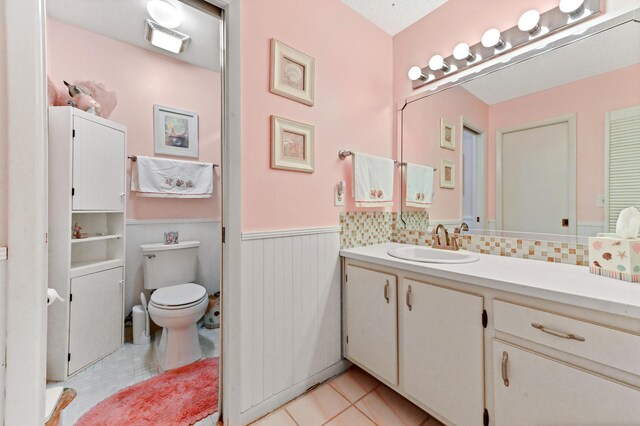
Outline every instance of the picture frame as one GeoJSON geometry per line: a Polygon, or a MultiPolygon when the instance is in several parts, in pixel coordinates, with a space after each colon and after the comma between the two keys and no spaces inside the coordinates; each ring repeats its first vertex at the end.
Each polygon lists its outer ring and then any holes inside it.
{"type": "Polygon", "coordinates": [[[199,157],[199,117],[197,113],[159,105],[154,105],[154,150],[155,154],[163,154],[176,156],[191,157],[199,157]]]}
{"type": "Polygon", "coordinates": [[[456,127],[454,123],[447,120],[441,117],[440,124],[440,147],[451,150],[455,150],[456,146],[456,141],[455,136],[456,127]]]}
{"type": "Polygon", "coordinates": [[[439,170],[440,174],[440,188],[451,189],[455,189],[455,175],[456,177],[455,163],[447,160],[441,159],[440,162],[440,166],[439,170]]]}
{"type": "Polygon", "coordinates": [[[314,106],[315,59],[275,39],[271,39],[271,67],[270,92],[304,104],[310,106],[314,106]]]}
{"type": "Polygon", "coordinates": [[[314,144],[315,130],[314,126],[271,115],[271,168],[292,171],[311,173],[314,171],[314,144]]]}

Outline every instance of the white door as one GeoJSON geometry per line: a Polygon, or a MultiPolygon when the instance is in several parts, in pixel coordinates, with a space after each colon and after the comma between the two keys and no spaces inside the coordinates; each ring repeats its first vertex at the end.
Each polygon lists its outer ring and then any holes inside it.
{"type": "Polygon", "coordinates": [[[603,378],[582,370],[498,341],[493,341],[493,361],[495,404],[494,422],[495,426],[524,425],[534,425],[538,426],[551,425],[638,425],[640,417],[640,391],[603,378]],[[504,379],[508,380],[507,387],[504,379]]]}
{"type": "Polygon", "coordinates": [[[484,328],[482,324],[483,297],[405,279],[401,285],[400,297],[401,363],[402,380],[406,392],[432,410],[445,418],[452,424],[460,426],[482,424],[484,409],[484,367],[483,344],[484,328]]]}
{"type": "Polygon", "coordinates": [[[73,210],[94,210],[121,211],[124,206],[125,184],[124,172],[125,168],[125,135],[122,131],[75,116],[74,121],[73,160],[73,210]]]}
{"type": "Polygon", "coordinates": [[[346,303],[347,358],[369,370],[393,385],[398,385],[397,340],[397,309],[396,276],[349,265],[346,269],[345,295],[346,303]]]}
{"type": "Polygon", "coordinates": [[[575,234],[576,227],[575,208],[576,199],[575,152],[575,117],[570,117],[498,132],[497,155],[497,185],[496,202],[497,227],[502,230],[526,232],[559,234],[575,234]]]}
{"type": "Polygon", "coordinates": [[[462,220],[469,225],[470,228],[482,229],[486,228],[484,201],[485,195],[485,187],[486,183],[484,173],[484,135],[464,126],[463,129],[462,144],[463,186],[462,184],[463,198],[463,205],[462,220]]]}
{"type": "Polygon", "coordinates": [[[120,267],[71,279],[70,327],[69,334],[69,375],[120,348],[122,344],[123,322],[123,268],[120,267]]]}

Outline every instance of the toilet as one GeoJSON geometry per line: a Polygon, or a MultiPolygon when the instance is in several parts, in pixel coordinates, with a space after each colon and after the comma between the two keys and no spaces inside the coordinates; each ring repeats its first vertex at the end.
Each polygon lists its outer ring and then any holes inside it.
{"type": "Polygon", "coordinates": [[[175,244],[145,244],[140,246],[144,257],[144,288],[153,291],[148,304],[148,312],[151,319],[163,329],[156,351],[158,364],[163,371],[174,369],[194,362],[202,358],[202,351],[198,339],[197,322],[204,314],[208,305],[208,298],[206,290],[203,286],[193,283],[196,277],[199,241],[188,241],[175,244]]]}

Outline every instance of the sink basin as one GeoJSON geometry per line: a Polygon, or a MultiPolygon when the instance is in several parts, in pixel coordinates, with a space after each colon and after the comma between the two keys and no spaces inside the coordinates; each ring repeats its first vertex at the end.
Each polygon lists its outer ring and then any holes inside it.
{"type": "Polygon", "coordinates": [[[479,256],[473,253],[464,250],[454,251],[444,250],[421,246],[409,246],[405,247],[399,247],[389,250],[388,254],[393,257],[399,258],[405,260],[429,263],[450,264],[458,264],[475,262],[479,260],[479,256]]]}

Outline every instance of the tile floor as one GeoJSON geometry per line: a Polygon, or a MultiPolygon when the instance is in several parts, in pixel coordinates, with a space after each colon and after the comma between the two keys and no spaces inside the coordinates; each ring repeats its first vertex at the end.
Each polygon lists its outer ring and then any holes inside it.
{"type": "Polygon", "coordinates": [[[353,367],[346,372],[324,383],[254,423],[253,426],[318,426],[322,425],[333,426],[441,426],[442,424],[431,417],[425,412],[357,367],[353,367]]]}
{"type": "MultiPolygon", "coordinates": [[[[71,426],[87,411],[95,405],[115,392],[159,374],[158,368],[155,361],[153,339],[150,345],[134,345],[127,341],[122,348],[64,382],[64,386],[74,388],[77,392],[77,396],[71,404],[64,410],[62,426],[71,426]]],[[[219,356],[220,329],[208,329],[199,327],[199,339],[205,357],[214,357],[219,356]]],[[[195,426],[215,426],[218,416],[215,414],[198,422],[195,426]]],[[[60,385],[60,382],[50,382],[48,386],[60,385]]]]}

